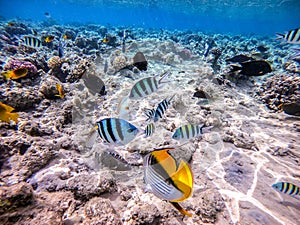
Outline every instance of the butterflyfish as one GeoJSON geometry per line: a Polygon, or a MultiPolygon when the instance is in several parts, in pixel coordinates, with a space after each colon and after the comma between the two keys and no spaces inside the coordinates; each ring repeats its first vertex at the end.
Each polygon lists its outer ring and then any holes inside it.
{"type": "Polygon", "coordinates": [[[189,164],[182,159],[178,162],[170,153],[175,148],[164,148],[155,150],[144,157],[144,179],[146,184],[150,186],[152,191],[154,195],[161,199],[169,201],[172,205],[184,215],[191,216],[191,214],[181,207],[178,202],[182,202],[188,198],[192,195],[193,185],[193,174],[189,164]]]}
{"type": "Polygon", "coordinates": [[[21,77],[25,77],[28,73],[28,69],[24,68],[20,68],[12,70],[2,72],[1,74],[6,78],[4,79],[11,79],[15,80],[21,78],[21,77]]]}
{"type": "Polygon", "coordinates": [[[63,34],[62,38],[63,36],[63,39],[68,40],[72,39],[72,37],[66,34],[63,34]]]}
{"type": "Polygon", "coordinates": [[[17,123],[19,115],[18,113],[13,113],[11,112],[15,109],[14,108],[1,102],[0,103],[0,120],[7,123],[10,123],[10,121],[15,121],[13,122],[17,123]]]}
{"type": "Polygon", "coordinates": [[[127,144],[135,138],[138,132],[138,128],[137,128],[133,125],[125,120],[117,118],[105,118],[96,123],[98,127],[98,131],[100,138],[104,141],[108,143],[119,145],[125,145],[127,144]]]}
{"type": "Polygon", "coordinates": [[[287,43],[294,44],[300,44],[300,28],[297,28],[295,29],[287,31],[285,34],[276,33],[277,37],[277,39],[282,39],[286,41],[287,43]]]}
{"type": "Polygon", "coordinates": [[[49,43],[53,41],[55,37],[52,35],[48,35],[50,36],[45,37],[45,39],[44,39],[46,43],[49,43]]]}
{"type": "Polygon", "coordinates": [[[65,96],[65,93],[61,84],[56,84],[56,89],[57,87],[58,94],[54,96],[60,97],[62,100],[65,96]]]}
{"type": "Polygon", "coordinates": [[[105,43],[109,43],[109,39],[105,37],[106,38],[103,38],[102,42],[105,43]]]}
{"type": "Polygon", "coordinates": [[[297,186],[291,183],[287,182],[280,182],[273,184],[272,187],[279,192],[293,196],[300,195],[300,188],[297,186]]]}
{"type": "Polygon", "coordinates": [[[130,92],[129,97],[132,99],[137,99],[142,98],[154,92],[159,88],[159,84],[161,84],[163,79],[168,76],[169,76],[170,72],[167,72],[162,75],[162,76],[158,81],[156,77],[150,77],[144,78],[136,82],[132,88],[130,92]]]}

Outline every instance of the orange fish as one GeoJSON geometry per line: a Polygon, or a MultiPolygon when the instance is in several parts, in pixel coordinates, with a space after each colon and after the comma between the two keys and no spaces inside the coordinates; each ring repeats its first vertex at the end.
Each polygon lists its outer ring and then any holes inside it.
{"type": "Polygon", "coordinates": [[[28,72],[28,69],[24,68],[20,68],[12,70],[2,72],[1,74],[6,78],[4,79],[11,79],[15,80],[26,76],[28,72]]]}
{"type": "Polygon", "coordinates": [[[56,96],[60,97],[62,99],[65,97],[65,93],[61,84],[56,84],[56,86],[58,93],[58,94],[54,96],[56,96]]]}
{"type": "Polygon", "coordinates": [[[55,37],[51,35],[50,34],[49,36],[45,37],[44,41],[45,39],[45,42],[49,43],[53,41],[55,37]]]}
{"type": "Polygon", "coordinates": [[[7,26],[12,27],[16,26],[15,25],[15,23],[13,22],[9,22],[8,21],[7,26]]]}
{"type": "Polygon", "coordinates": [[[68,39],[72,39],[72,37],[67,35],[68,34],[63,34],[63,39],[70,40],[68,39]]]}
{"type": "Polygon", "coordinates": [[[0,104],[0,120],[4,122],[10,123],[11,120],[15,122],[16,124],[19,116],[18,113],[10,113],[15,109],[12,107],[2,103],[1,101],[0,104]]]}

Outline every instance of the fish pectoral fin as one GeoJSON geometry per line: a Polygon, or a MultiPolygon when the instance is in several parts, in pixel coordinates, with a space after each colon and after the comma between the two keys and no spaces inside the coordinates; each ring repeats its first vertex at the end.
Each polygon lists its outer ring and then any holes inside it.
{"type": "Polygon", "coordinates": [[[179,203],[175,202],[170,202],[178,211],[184,215],[189,216],[187,217],[192,217],[192,214],[188,212],[179,205],[179,203]]]}

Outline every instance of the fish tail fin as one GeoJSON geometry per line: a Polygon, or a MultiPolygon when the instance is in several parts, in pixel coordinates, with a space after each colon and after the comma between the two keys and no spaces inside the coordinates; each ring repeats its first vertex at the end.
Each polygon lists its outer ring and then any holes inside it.
{"type": "Polygon", "coordinates": [[[189,216],[187,217],[192,217],[192,214],[188,212],[179,205],[179,203],[175,202],[170,202],[178,211],[184,215],[189,216]]]}
{"type": "Polygon", "coordinates": [[[214,126],[209,126],[207,127],[203,124],[204,125],[200,126],[200,132],[201,134],[208,133],[211,131],[214,126]]]}
{"type": "Polygon", "coordinates": [[[167,77],[172,73],[169,71],[165,72],[164,72],[161,77],[158,81],[159,84],[170,82],[170,80],[167,80],[163,81],[163,79],[167,77]]]}
{"type": "Polygon", "coordinates": [[[278,40],[283,39],[285,35],[280,33],[276,33],[276,40],[278,40]]]}
{"type": "Polygon", "coordinates": [[[10,113],[9,115],[9,119],[14,121],[16,124],[18,122],[19,114],[17,113],[10,113]]]}

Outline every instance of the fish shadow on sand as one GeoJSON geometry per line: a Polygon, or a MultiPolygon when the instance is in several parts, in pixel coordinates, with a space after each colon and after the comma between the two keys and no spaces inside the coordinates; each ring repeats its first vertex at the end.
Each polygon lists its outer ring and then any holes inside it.
{"type": "Polygon", "coordinates": [[[299,210],[300,206],[300,202],[299,199],[300,200],[299,198],[294,197],[296,202],[298,200],[299,202],[297,203],[295,202],[294,204],[294,202],[286,201],[280,201],[280,204],[284,205],[282,206],[291,207],[295,209],[295,210],[299,210]]]}

